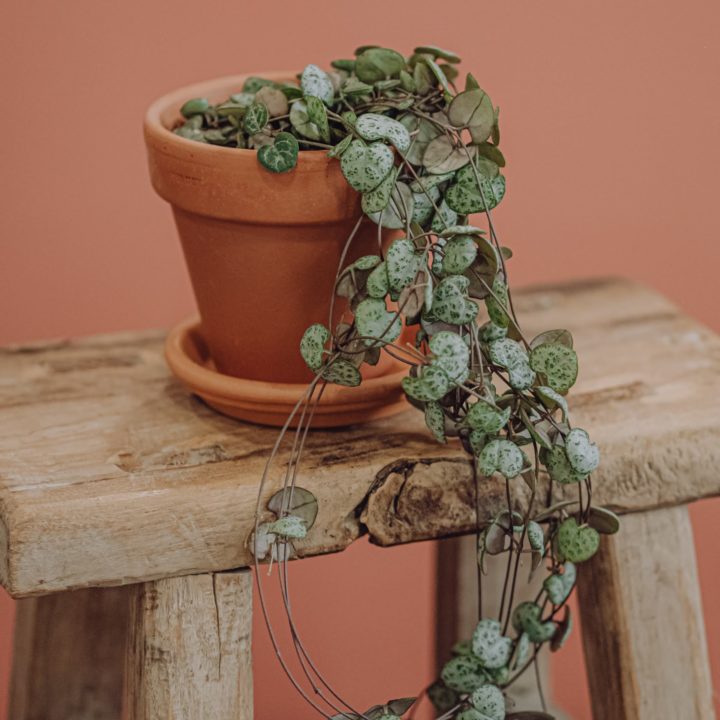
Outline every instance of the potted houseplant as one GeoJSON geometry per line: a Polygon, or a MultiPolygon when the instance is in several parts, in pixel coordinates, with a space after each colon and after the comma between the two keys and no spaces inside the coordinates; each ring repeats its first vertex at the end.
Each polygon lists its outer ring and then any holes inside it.
{"type": "MultiPolygon", "coordinates": [[[[191,320],[176,327],[168,339],[166,354],[172,370],[184,383],[221,411],[249,421],[282,425],[311,376],[301,357],[287,354],[287,346],[296,347],[309,323],[327,320],[327,301],[348,235],[362,216],[360,195],[346,183],[338,163],[320,150],[336,137],[312,139],[301,136],[292,147],[297,160],[293,172],[270,173],[257,161],[257,149],[272,140],[271,129],[290,128],[290,101],[303,93],[291,72],[277,72],[263,79],[240,75],[184,87],[157,100],[147,112],[144,128],[152,184],[158,193],[171,204],[202,321],[191,320]],[[245,113],[255,100],[252,113],[245,113]]],[[[387,356],[363,373],[369,382],[362,388],[335,388],[326,394],[316,416],[317,426],[347,424],[397,411],[405,407],[400,386],[402,369],[397,361],[387,356]]],[[[377,231],[365,222],[358,230],[347,260],[370,254],[377,245],[377,231]]]]}
{"type": "MultiPolygon", "coordinates": [[[[295,649],[304,674],[295,678],[278,647],[278,657],[295,686],[320,715],[335,719],[398,720],[408,712],[415,698],[392,700],[363,711],[351,707],[319,672],[301,642],[290,611],[287,562],[295,544],[312,532],[318,500],[296,483],[306,434],[315,422],[324,395],[334,387],[358,388],[374,380],[363,376],[364,366],[377,367],[383,354],[406,368],[402,386],[410,403],[423,412],[428,429],[438,442],[457,444],[467,452],[478,484],[495,475],[504,481],[507,506],[489,525],[477,528],[479,566],[500,560],[508,563],[499,616],[483,616],[472,637],[463,639],[428,692],[442,720],[542,720],[546,712],[514,713],[509,700],[515,679],[532,665],[543,647],[560,648],[572,627],[567,603],[580,565],[597,552],[601,533],[616,532],[619,522],[612,512],[592,505],[591,475],[599,463],[599,451],[585,430],[571,426],[566,395],[577,378],[578,362],[569,331],[553,329],[527,338],[513,307],[507,264],[512,254],[501,244],[491,213],[506,193],[497,109],[470,73],[458,89],[458,55],[433,46],[419,47],[408,57],[387,48],[363,46],[352,59],[334,61],[332,72],[309,64],[294,84],[282,76],[246,79],[243,91],[214,103],[191,92],[166,104],[169,112],[183,112],[179,125],[168,115],[161,122],[188,140],[184,148],[220,143],[223,159],[251,144],[257,172],[240,195],[227,202],[226,213],[236,219],[242,199],[248,196],[282,206],[282,188],[292,190],[309,166],[322,167],[322,180],[306,184],[304,206],[295,210],[294,220],[313,207],[354,208],[335,220],[349,235],[338,243],[340,262],[325,269],[324,288],[332,288],[319,322],[311,322],[299,339],[299,351],[312,376],[286,419],[259,486],[255,531],[250,541],[257,562],[277,561],[295,649]],[[535,601],[517,603],[515,598],[522,563],[547,576],[535,601]],[[278,492],[267,499],[275,461],[291,426],[297,427],[278,492]],[[556,500],[554,489],[567,485],[577,489],[577,500],[556,500]],[[311,158],[299,150],[318,145],[329,145],[311,158]],[[526,503],[517,499],[518,482],[526,484],[526,503]],[[343,180],[347,197],[337,186],[343,180]],[[358,197],[362,215],[356,219],[358,197]]],[[[175,172],[192,177],[210,171],[187,160],[175,172]]],[[[273,286],[275,270],[269,260],[256,269],[273,286]]],[[[303,251],[316,258],[319,252],[312,243],[303,251]]],[[[199,202],[188,189],[187,205],[199,202]]],[[[171,195],[156,178],[160,194],[171,195]]],[[[258,235],[248,252],[264,239],[258,235]]]]}

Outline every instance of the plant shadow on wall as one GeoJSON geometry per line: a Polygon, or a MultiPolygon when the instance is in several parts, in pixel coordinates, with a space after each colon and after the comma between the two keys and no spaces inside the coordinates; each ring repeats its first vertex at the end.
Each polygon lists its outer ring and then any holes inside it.
{"type": "Polygon", "coordinates": [[[292,173],[301,150],[321,150],[338,160],[347,183],[362,196],[362,210],[343,250],[326,323],[308,326],[299,349],[314,377],[282,429],[261,481],[252,546],[256,565],[276,562],[295,655],[302,671],[294,673],[283,658],[264,600],[261,572],[257,574],[264,613],[276,652],[294,687],[321,716],[336,719],[395,720],[412,714],[416,698],[395,699],[363,711],[350,706],[324,677],[306,651],[290,610],[287,561],[294,555],[293,542],[310,533],[319,507],[312,494],[295,484],[304,445],[316,409],[328,384],[356,387],[363,381],[362,366],[377,364],[383,352],[408,367],[402,386],[411,404],[424,413],[427,427],[438,443],[459,442],[472,459],[477,486],[496,473],[504,478],[507,507],[486,527],[477,527],[480,621],[471,638],[459,641],[436,683],[426,690],[441,720],[538,720],[551,717],[543,710],[516,712],[512,700],[513,682],[534,665],[542,648],[560,649],[572,627],[568,602],[580,565],[598,550],[601,534],[618,531],[618,519],[611,511],[592,505],[591,473],[598,467],[600,453],[585,430],[571,427],[566,396],[578,376],[578,362],[570,332],[553,328],[534,338],[525,337],[515,313],[506,268],[512,252],[501,243],[491,215],[505,193],[498,111],[471,73],[465,77],[462,91],[457,90],[459,56],[435,47],[418,47],[408,59],[390,48],[358,47],[354,59],[336,60],[330,72],[308,64],[296,83],[247,78],[243,88],[216,106],[204,98],[189,99],[180,110],[184,118],[173,132],[192,141],[257,150],[257,160],[271,173],[292,173]],[[505,562],[499,614],[490,618],[483,613],[483,574],[488,562],[505,562]],[[291,459],[282,470],[283,487],[264,508],[262,501],[281,443],[289,442],[291,459]],[[355,237],[368,222],[376,225],[377,251],[347,263],[355,237]],[[527,580],[527,568],[547,574],[535,601],[515,603],[516,590],[527,580]],[[575,486],[577,499],[555,499],[560,485],[575,486]],[[484,213],[482,227],[469,224],[468,215],[484,213]],[[344,304],[338,316],[335,294],[344,304]]]}

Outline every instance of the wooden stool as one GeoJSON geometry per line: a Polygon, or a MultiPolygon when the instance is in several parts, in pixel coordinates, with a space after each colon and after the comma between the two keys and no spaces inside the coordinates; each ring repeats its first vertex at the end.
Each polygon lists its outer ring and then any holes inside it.
{"type": "MultiPolygon", "coordinates": [[[[10,720],[118,720],[124,703],[130,720],[248,720],[252,717],[251,626],[251,579],[246,541],[251,533],[258,481],[277,431],[243,424],[216,415],[171,380],[162,359],[162,332],[113,335],[0,350],[0,583],[19,601],[10,720]]],[[[576,425],[588,428],[602,449],[604,462],[594,478],[594,501],[626,514],[620,534],[604,541],[601,552],[580,570],[579,591],[594,718],[601,720],[711,719],[715,717],[687,502],[720,493],[720,340],[653,292],[626,281],[595,281],[528,291],[518,297],[518,312],[529,331],[565,326],[573,332],[581,360],[581,380],[570,399],[576,425]]],[[[383,545],[468,533],[502,509],[501,481],[487,481],[477,518],[470,465],[459,448],[435,444],[427,435],[419,412],[339,433],[314,432],[309,439],[297,483],[314,493],[321,504],[317,523],[297,549],[302,556],[342,550],[362,534],[383,545]]],[[[441,546],[442,574],[453,575],[454,559],[441,546]]],[[[518,506],[526,500],[518,486],[518,506]]]]}

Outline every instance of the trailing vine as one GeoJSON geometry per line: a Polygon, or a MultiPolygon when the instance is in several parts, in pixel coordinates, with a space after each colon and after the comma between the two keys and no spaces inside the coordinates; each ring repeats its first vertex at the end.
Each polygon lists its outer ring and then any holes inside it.
{"type": "Polygon", "coordinates": [[[336,719],[397,720],[409,712],[415,698],[398,699],[361,711],[348,705],[324,678],[305,649],[291,612],[287,561],[293,554],[292,542],[306,536],[317,515],[317,500],[296,484],[297,471],[315,407],[327,382],[354,387],[362,383],[361,365],[377,363],[383,351],[409,366],[402,386],[411,404],[423,412],[429,431],[439,443],[459,442],[473,461],[477,486],[493,476],[504,478],[506,506],[486,527],[477,527],[479,572],[484,573],[487,561],[505,556],[506,568],[499,614],[485,615],[480,594],[480,621],[472,636],[457,645],[428,694],[442,720],[488,720],[548,718],[546,712],[514,713],[509,693],[515,680],[535,662],[542,647],[561,648],[573,625],[567,603],[575,584],[578,567],[597,551],[601,533],[617,532],[618,520],[611,511],[592,505],[591,473],[599,466],[599,452],[584,429],[571,426],[566,396],[578,375],[578,359],[568,330],[550,330],[530,339],[523,332],[514,309],[507,268],[512,252],[501,243],[491,215],[506,193],[505,159],[500,149],[499,110],[470,73],[458,91],[458,55],[435,47],[418,47],[408,59],[394,50],[369,45],[357,49],[354,59],[334,61],[331,73],[309,64],[294,84],[249,77],[241,91],[214,107],[204,98],[190,99],[181,110],[185,119],[174,131],[189,139],[226,146],[258,149],[258,161],[274,174],[293,171],[300,150],[324,149],[339,162],[347,182],[362,195],[362,215],[346,243],[344,258],[362,222],[373,222],[378,227],[378,252],[339,268],[334,288],[347,305],[341,323],[308,327],[299,349],[315,377],[280,433],[261,483],[252,546],[257,565],[266,558],[277,562],[282,595],[301,675],[294,674],[284,658],[270,620],[258,572],[262,606],[278,656],[294,686],[323,717],[336,719]],[[296,425],[282,488],[264,509],[261,500],[270,469],[292,424],[296,425]],[[521,566],[528,562],[531,575],[543,568],[547,575],[534,601],[515,602],[521,566]],[[555,501],[556,485],[576,486],[578,499],[555,501]],[[527,485],[530,500],[520,502],[518,482],[527,485]],[[402,236],[386,243],[383,230],[402,232],[402,236]],[[482,226],[471,223],[469,215],[484,214],[482,226]]]}

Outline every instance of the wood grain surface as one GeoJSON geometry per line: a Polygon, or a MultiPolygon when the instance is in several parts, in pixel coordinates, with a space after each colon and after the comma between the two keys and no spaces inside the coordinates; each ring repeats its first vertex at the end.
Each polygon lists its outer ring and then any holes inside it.
{"type": "MultiPolygon", "coordinates": [[[[0,583],[15,597],[86,587],[135,583],[160,578],[241,567],[251,563],[248,542],[253,526],[258,483],[278,431],[233,421],[217,414],[189,395],[168,373],[162,357],[163,332],[147,332],[104,336],[0,349],[0,583]]],[[[720,445],[716,439],[720,424],[720,339],[654,292],[628,281],[608,280],[532,289],[516,296],[519,316],[527,334],[564,326],[574,333],[581,362],[580,380],[569,396],[574,423],[589,430],[604,454],[600,470],[594,475],[594,501],[624,513],[674,505],[720,493],[720,445]]],[[[404,415],[364,426],[310,433],[297,481],[319,499],[320,511],[315,526],[297,549],[301,556],[341,550],[363,534],[384,545],[465,533],[494,515],[504,503],[501,480],[483,482],[477,519],[470,465],[457,444],[439,445],[428,436],[420,413],[410,410],[404,415]]],[[[269,477],[266,498],[282,485],[284,466],[278,461],[269,477]]],[[[527,500],[522,479],[515,480],[518,506],[527,500]]]]}

